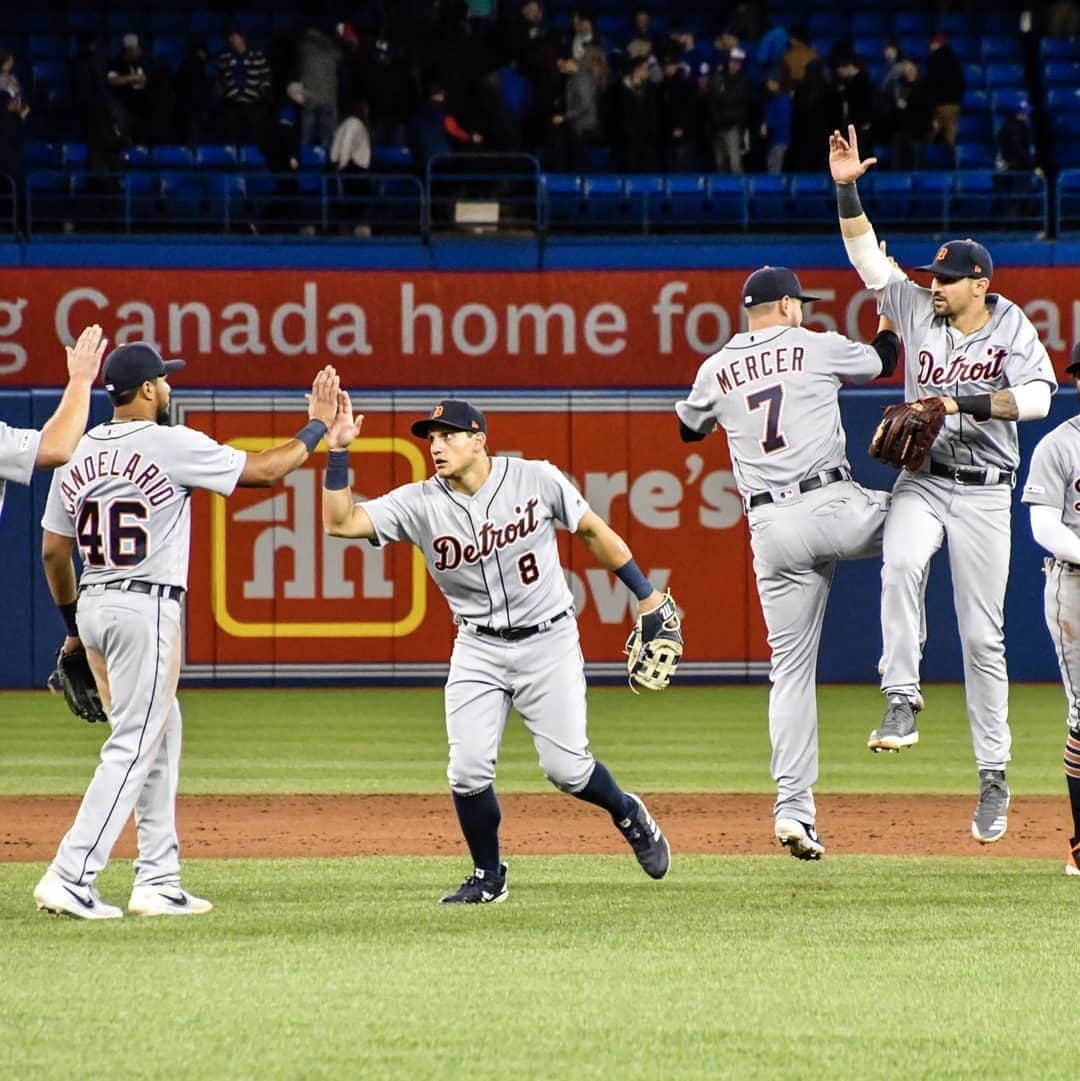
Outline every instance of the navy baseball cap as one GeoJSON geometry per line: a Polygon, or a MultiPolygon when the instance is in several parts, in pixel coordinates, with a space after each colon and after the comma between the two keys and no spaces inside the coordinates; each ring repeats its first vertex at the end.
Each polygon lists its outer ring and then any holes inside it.
{"type": "Polygon", "coordinates": [[[440,426],[455,430],[467,431],[472,433],[487,432],[486,421],[482,412],[465,400],[447,399],[436,404],[428,417],[414,422],[411,427],[412,434],[425,439],[433,426],[440,426]]]}
{"type": "Polygon", "coordinates": [[[1070,362],[1065,369],[1066,373],[1072,376],[1080,376],[1080,342],[1072,347],[1070,362]]]}
{"type": "Polygon", "coordinates": [[[799,299],[805,303],[819,300],[819,297],[804,294],[800,283],[794,272],[787,268],[764,266],[751,274],[744,284],[742,290],[743,306],[748,308],[759,304],[777,301],[786,296],[799,299]]]}
{"type": "Polygon", "coordinates": [[[929,272],[942,279],[982,278],[991,279],[993,271],[992,260],[986,248],[970,238],[949,241],[940,247],[932,264],[921,266],[914,269],[929,272]]]}
{"type": "Polygon", "coordinates": [[[141,386],[144,382],[162,377],[185,367],[185,361],[177,359],[166,361],[154,347],[144,342],[137,342],[116,347],[105,359],[103,371],[103,381],[106,391],[115,393],[141,386]]]}

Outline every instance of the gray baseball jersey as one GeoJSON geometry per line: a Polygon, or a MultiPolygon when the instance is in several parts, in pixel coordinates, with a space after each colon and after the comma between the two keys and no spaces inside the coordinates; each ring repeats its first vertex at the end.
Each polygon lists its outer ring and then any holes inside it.
{"type": "MultiPolygon", "coordinates": [[[[879,309],[895,322],[906,348],[905,371],[905,400],[931,396],[963,396],[989,393],[1038,380],[1058,386],[1052,363],[1031,322],[1017,305],[997,293],[986,295],[991,317],[987,324],[966,337],[950,326],[946,318],[934,316],[931,291],[904,277],[893,277],[884,289],[879,309]]],[[[947,463],[1015,470],[1020,465],[1016,422],[994,419],[980,422],[965,414],[948,415],[933,447],[932,457],[947,463]]]]}
{"type": "Polygon", "coordinates": [[[83,565],[80,586],[129,578],[186,588],[190,545],[190,494],[193,489],[206,489],[224,496],[233,492],[246,460],[246,453],[221,445],[203,433],[183,426],[165,427],[146,420],[97,425],[83,436],[70,462],[54,472],[41,525],[47,530],[77,540],[83,565]]]}
{"type": "MultiPolygon", "coordinates": [[[[1055,428],[1038,443],[1032,455],[1027,482],[1021,498],[1025,504],[1048,506],[1060,511],[1062,523],[1080,536],[1080,417],[1074,417],[1055,428]]],[[[1074,631],[1080,612],[1080,568],[1049,557],[1045,562],[1044,616],[1058,661],[1068,705],[1066,723],[1071,729],[1080,730],[1080,644],[1074,631]]]]}
{"type": "Polygon", "coordinates": [[[28,484],[32,475],[41,439],[41,432],[37,430],[13,428],[0,420],[0,515],[3,509],[6,481],[10,480],[22,484],[28,484]]]}
{"type": "Polygon", "coordinates": [[[832,332],[820,333],[800,327],[771,327],[764,330],[738,333],[718,352],[702,363],[688,398],[676,404],[676,413],[686,426],[698,432],[709,431],[715,421],[727,432],[735,478],[744,497],[751,493],[780,488],[824,470],[847,465],[845,432],[842,427],[837,393],[843,382],[864,383],[881,374],[881,359],[873,349],[832,332]]]}
{"type": "Polygon", "coordinates": [[[438,477],[404,485],[363,505],[376,531],[376,542],[410,541],[423,552],[430,574],[446,598],[457,622],[464,620],[498,629],[536,625],[571,607],[572,597],[560,564],[556,538],[556,521],[574,532],[589,507],[584,498],[550,462],[494,456],[490,476],[471,498],[454,490],[438,477]]]}

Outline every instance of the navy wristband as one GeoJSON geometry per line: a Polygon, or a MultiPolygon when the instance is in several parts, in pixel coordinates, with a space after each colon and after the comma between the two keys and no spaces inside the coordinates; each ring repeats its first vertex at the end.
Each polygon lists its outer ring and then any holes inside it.
{"type": "Polygon", "coordinates": [[[632,557],[627,563],[617,569],[614,573],[640,601],[646,599],[654,592],[654,587],[641,571],[632,557]]]}
{"type": "Polygon", "coordinates": [[[57,606],[62,618],[69,637],[78,637],[78,632],[76,620],[77,601],[64,604],[58,604],[57,606]]]}
{"type": "Polygon", "coordinates": [[[322,421],[313,418],[296,434],[295,438],[304,444],[309,454],[313,453],[318,444],[328,432],[328,426],[322,421]]]}
{"type": "Polygon", "coordinates": [[[973,416],[976,420],[983,421],[991,419],[992,411],[991,394],[980,394],[954,398],[959,412],[973,416]]]}
{"type": "Polygon", "coordinates": [[[324,476],[324,488],[328,490],[341,490],[349,487],[348,473],[349,451],[345,450],[333,450],[329,452],[327,465],[324,476]]]}

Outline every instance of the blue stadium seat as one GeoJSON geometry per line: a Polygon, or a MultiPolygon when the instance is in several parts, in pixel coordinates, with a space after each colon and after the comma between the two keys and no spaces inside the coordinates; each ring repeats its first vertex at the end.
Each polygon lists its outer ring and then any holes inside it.
{"type": "Polygon", "coordinates": [[[245,169],[266,169],[266,160],[259,147],[253,144],[244,144],[239,149],[239,159],[241,167],[245,169]]]}
{"type": "Polygon", "coordinates": [[[181,38],[165,36],[155,36],[151,52],[154,63],[175,71],[187,54],[189,47],[188,42],[181,38]]]}
{"type": "Polygon", "coordinates": [[[85,144],[79,143],[65,143],[63,146],[63,155],[65,168],[84,167],[87,159],[87,149],[85,144]]]}
{"type": "Polygon", "coordinates": [[[745,177],[721,174],[714,174],[707,178],[707,188],[709,219],[716,222],[734,223],[744,229],[749,222],[747,193],[748,183],[745,177]]]}
{"type": "Polygon", "coordinates": [[[1072,231],[1080,229],[1080,170],[1065,169],[1060,173],[1058,183],[1058,225],[1059,231],[1072,231]]]}
{"type": "Polygon", "coordinates": [[[990,104],[989,97],[985,90],[974,88],[968,86],[965,90],[964,96],[962,100],[962,112],[978,110],[989,110],[990,104]]]}
{"type": "Polygon", "coordinates": [[[628,212],[632,217],[645,221],[661,217],[661,208],[665,194],[663,176],[648,174],[646,175],[633,175],[625,177],[625,193],[628,205],[628,212]]]}
{"type": "Polygon", "coordinates": [[[69,68],[66,60],[56,59],[43,59],[34,61],[31,67],[32,83],[36,93],[40,87],[50,87],[59,90],[67,90],[69,75],[69,68]]]}
{"type": "Polygon", "coordinates": [[[986,80],[986,74],[984,65],[977,63],[963,63],[963,69],[966,89],[979,89],[984,87],[986,80]]]}
{"type": "Polygon", "coordinates": [[[789,210],[790,198],[790,177],[786,175],[766,175],[754,175],[750,179],[750,219],[756,224],[786,224],[790,218],[789,210]]]}
{"type": "Polygon", "coordinates": [[[1022,62],[1021,42],[1018,33],[997,35],[989,34],[983,37],[981,47],[981,54],[984,62],[1003,60],[1022,62]]]}
{"type": "Polygon", "coordinates": [[[1080,109],[1071,109],[1053,113],[1050,118],[1051,129],[1058,143],[1067,142],[1072,143],[1080,139],[1080,109]]]}
{"type": "Polygon", "coordinates": [[[985,66],[985,80],[988,87],[991,91],[1004,87],[1024,87],[1026,82],[1023,64],[1011,61],[988,61],[985,66]]]}
{"type": "MultiPolygon", "coordinates": [[[[409,228],[414,227],[420,222],[422,210],[420,187],[412,177],[403,176],[399,177],[383,177],[376,182],[374,191],[369,198],[355,205],[374,212],[379,224],[409,228]]],[[[579,181],[579,177],[559,178],[579,181]]]]}
{"type": "Polygon", "coordinates": [[[1048,91],[1059,86],[1070,89],[1080,87],[1080,61],[1074,60],[1050,60],[1045,63],[1043,70],[1043,78],[1048,91]]]}
{"type": "Polygon", "coordinates": [[[1080,39],[1047,37],[1042,39],[1039,46],[1040,56],[1043,61],[1058,60],[1080,60],[1080,39]]]}
{"type": "Polygon", "coordinates": [[[931,18],[928,13],[920,12],[895,13],[891,20],[891,32],[895,37],[910,36],[921,36],[926,38],[930,36],[932,27],[931,18]]]}
{"type": "Polygon", "coordinates": [[[873,36],[860,36],[852,39],[852,45],[857,56],[869,63],[878,63],[881,59],[885,38],[873,36]]]}
{"type": "Polygon", "coordinates": [[[27,39],[27,54],[31,60],[65,60],[70,54],[69,39],[67,35],[52,33],[30,33],[27,39]]]}
{"type": "Polygon", "coordinates": [[[896,39],[903,55],[912,59],[922,65],[929,52],[928,38],[920,35],[909,35],[896,39]]]}
{"type": "Polygon", "coordinates": [[[984,142],[958,143],[956,150],[956,164],[958,170],[981,170],[993,168],[995,164],[996,152],[992,144],[984,142]]]}
{"type": "Polygon", "coordinates": [[[321,170],[325,168],[327,159],[325,150],[322,146],[306,145],[301,147],[299,161],[301,168],[308,170],[321,170]]]}
{"type": "Polygon", "coordinates": [[[183,221],[201,216],[206,198],[206,184],[203,176],[196,172],[179,172],[160,174],[163,218],[169,221],[183,221]]]}
{"type": "Polygon", "coordinates": [[[866,200],[867,204],[867,212],[873,221],[885,223],[905,221],[910,215],[912,196],[914,186],[912,174],[903,172],[871,174],[872,181],[867,187],[866,200]]]}
{"type": "Polygon", "coordinates": [[[574,175],[546,174],[541,177],[541,191],[546,211],[546,221],[555,225],[580,222],[584,215],[584,203],[581,189],[582,177],[574,175]]]}
{"type": "Polygon", "coordinates": [[[237,160],[235,149],[230,145],[205,144],[197,146],[194,151],[196,167],[211,170],[224,170],[236,168],[237,160]]]}
{"type": "Polygon", "coordinates": [[[987,109],[978,111],[960,113],[958,121],[958,141],[962,142],[979,141],[991,141],[994,136],[993,116],[987,109]]]}
{"type": "Polygon", "coordinates": [[[1072,139],[1056,147],[1055,152],[1058,166],[1063,169],[1073,169],[1080,168],[1080,141],[1072,139]]]}
{"type": "Polygon", "coordinates": [[[707,185],[707,179],[704,175],[682,174],[672,174],[667,177],[665,185],[665,198],[663,204],[661,218],[675,222],[691,223],[707,221],[711,215],[711,207],[707,185]]]}
{"type": "Polygon", "coordinates": [[[955,153],[952,147],[941,143],[931,142],[924,147],[920,163],[920,167],[924,169],[937,170],[952,169],[955,164],[955,153]]]}
{"type": "Polygon", "coordinates": [[[960,12],[943,12],[936,17],[936,30],[952,38],[957,35],[965,35],[970,33],[971,27],[967,14],[960,12]]]}
{"type": "Polygon", "coordinates": [[[1023,104],[1030,104],[1029,97],[1025,88],[1006,88],[994,91],[991,95],[992,109],[995,117],[998,121],[1007,113],[1015,112],[1023,104]]]}
{"type": "Polygon", "coordinates": [[[1073,86],[1067,86],[1055,87],[1047,91],[1046,98],[1047,109],[1054,113],[1080,109],[1080,84],[1073,86]]]}
{"type": "Polygon", "coordinates": [[[45,142],[30,142],[25,144],[25,165],[28,170],[60,170],[63,166],[63,152],[61,144],[45,142]]]}
{"type": "Polygon", "coordinates": [[[371,166],[372,170],[391,169],[401,169],[409,167],[412,161],[411,150],[406,146],[375,145],[372,149],[372,157],[371,166]]]}
{"type": "Polygon", "coordinates": [[[919,171],[912,175],[913,187],[910,208],[912,222],[924,224],[930,223],[942,228],[946,217],[946,203],[953,177],[952,173],[937,171],[919,171]]]}
{"type": "Polygon", "coordinates": [[[582,191],[585,201],[587,215],[592,222],[614,225],[626,223],[628,216],[628,206],[625,196],[624,178],[616,175],[591,175],[583,178],[582,191]]]}
{"type": "Polygon", "coordinates": [[[823,173],[800,173],[792,175],[791,190],[793,211],[799,224],[821,223],[834,220],[836,216],[835,197],[835,188],[827,174],[823,173]]]}
{"type": "Polygon", "coordinates": [[[818,10],[808,16],[805,24],[812,37],[818,38],[835,39],[846,37],[850,34],[848,20],[844,15],[837,12],[828,10],[818,10]]]}
{"type": "Polygon", "coordinates": [[[134,170],[149,170],[154,168],[154,162],[151,153],[150,148],[142,145],[134,145],[128,149],[126,155],[129,167],[134,170]]]}
{"type": "Polygon", "coordinates": [[[155,167],[165,170],[191,169],[195,163],[194,153],[189,146],[168,144],[154,147],[151,152],[151,157],[155,167]]]}
{"type": "Polygon", "coordinates": [[[876,10],[859,11],[852,13],[850,20],[850,33],[854,36],[884,38],[889,36],[889,28],[888,17],[886,11],[876,10]]]}
{"type": "Polygon", "coordinates": [[[948,43],[957,57],[964,63],[975,63],[980,61],[980,39],[966,34],[959,34],[949,37],[948,43]]]}
{"type": "Polygon", "coordinates": [[[601,38],[607,41],[621,41],[628,36],[630,28],[629,21],[626,15],[612,14],[597,15],[595,28],[601,38]]]}

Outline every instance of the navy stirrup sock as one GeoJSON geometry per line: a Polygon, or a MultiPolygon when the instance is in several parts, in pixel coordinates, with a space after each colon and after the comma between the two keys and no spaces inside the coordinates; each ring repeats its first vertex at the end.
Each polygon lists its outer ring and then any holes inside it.
{"type": "Polygon", "coordinates": [[[493,787],[489,786],[478,793],[471,795],[462,795],[456,792],[451,792],[460,825],[475,867],[481,869],[487,874],[498,875],[500,867],[498,830],[501,822],[501,811],[493,787]]]}
{"type": "Polygon", "coordinates": [[[616,821],[621,821],[632,816],[638,805],[622,791],[605,765],[597,760],[592,774],[584,788],[572,794],[578,798],[601,807],[608,811],[616,821]]]}

